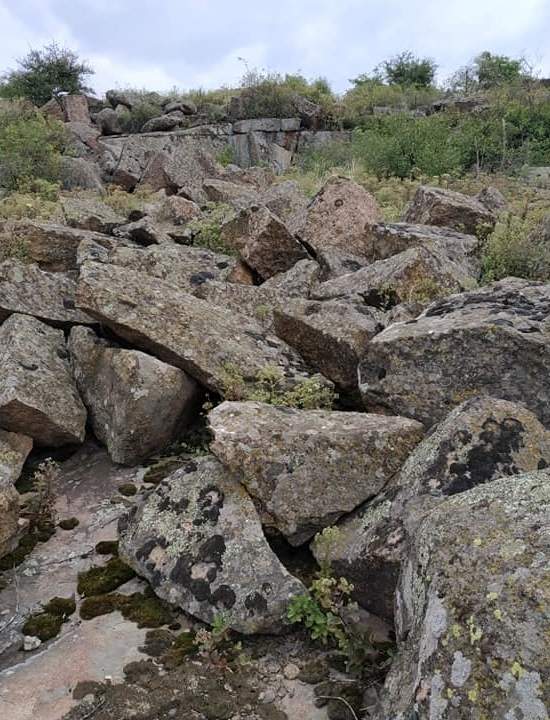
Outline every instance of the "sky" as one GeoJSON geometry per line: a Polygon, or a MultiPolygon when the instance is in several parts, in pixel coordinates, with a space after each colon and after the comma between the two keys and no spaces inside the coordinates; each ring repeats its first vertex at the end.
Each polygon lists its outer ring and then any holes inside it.
{"type": "Polygon", "coordinates": [[[483,50],[514,56],[526,56],[539,70],[541,75],[550,78],[550,0],[312,0],[141,0],[0,0],[0,72],[15,67],[15,59],[53,40],[76,51],[94,67],[95,73],[89,84],[100,94],[110,88],[134,87],[161,90],[235,86],[247,67],[280,72],[300,72],[308,78],[324,76],[339,93],[349,87],[349,79],[373,69],[379,62],[404,50],[435,59],[439,66],[438,79],[442,80],[483,50]]]}

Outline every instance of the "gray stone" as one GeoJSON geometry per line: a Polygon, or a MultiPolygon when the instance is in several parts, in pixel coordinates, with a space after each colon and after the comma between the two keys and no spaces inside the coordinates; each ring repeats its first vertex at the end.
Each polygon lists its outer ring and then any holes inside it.
{"type": "Polygon", "coordinates": [[[168,114],[175,111],[179,111],[186,115],[193,115],[197,113],[197,107],[195,103],[189,99],[181,99],[177,100],[169,101],[163,105],[164,112],[168,114]]]}
{"type": "Polygon", "coordinates": [[[32,439],[24,435],[13,433],[0,429],[0,557],[11,551],[14,547],[17,541],[20,529],[19,518],[19,495],[15,489],[14,484],[20,476],[24,463],[33,446],[32,439]]]}
{"type": "Polygon", "coordinates": [[[476,199],[491,212],[497,214],[502,212],[507,209],[508,203],[505,197],[496,187],[490,186],[484,188],[477,194],[476,199]]]}
{"type": "Polygon", "coordinates": [[[0,363],[2,370],[0,381],[0,426],[10,431],[31,436],[39,445],[54,446],[82,442],[85,433],[86,411],[79,397],[69,364],[67,351],[62,331],[48,326],[29,316],[13,315],[0,326],[0,363]]]}
{"type": "Polygon", "coordinates": [[[268,366],[278,367],[291,387],[305,378],[303,364],[290,348],[275,337],[263,335],[258,327],[244,317],[206,302],[181,290],[171,283],[126,268],[86,261],[82,266],[77,291],[76,305],[109,327],[119,336],[130,342],[138,348],[152,353],[161,359],[186,371],[206,387],[223,395],[229,393],[238,377],[238,386],[255,385],[258,374],[268,366]]]}
{"type": "Polygon", "coordinates": [[[225,180],[211,178],[206,180],[203,184],[203,189],[209,201],[228,204],[237,209],[244,209],[254,204],[258,204],[260,196],[257,190],[250,186],[240,183],[235,183],[225,180]]]}
{"type": "Polygon", "coordinates": [[[321,373],[345,391],[355,391],[357,387],[357,366],[367,344],[371,338],[383,329],[385,323],[383,313],[373,308],[365,307],[359,304],[332,302],[318,302],[302,299],[292,299],[274,309],[274,332],[297,351],[309,365],[321,373]]]}
{"type": "Polygon", "coordinates": [[[260,197],[260,204],[264,205],[274,214],[281,219],[293,234],[300,234],[304,227],[306,222],[308,200],[296,181],[287,180],[272,185],[263,192],[260,197]]]}
{"type": "Polygon", "coordinates": [[[404,215],[405,222],[450,227],[462,232],[474,235],[479,234],[484,234],[494,226],[496,219],[495,215],[477,199],[457,192],[436,187],[420,186],[404,215]]]}
{"type": "Polygon", "coordinates": [[[398,304],[418,301],[428,303],[436,298],[475,287],[479,270],[474,267],[477,263],[462,256],[453,261],[444,251],[436,247],[429,248],[421,246],[411,248],[386,259],[375,262],[352,273],[343,275],[320,284],[312,293],[312,297],[322,300],[354,297],[368,305],[387,310],[398,304]]]}
{"type": "Polygon", "coordinates": [[[222,613],[232,629],[245,634],[278,633],[285,630],[287,606],[292,597],[305,591],[303,585],[286,571],[270,548],[263,534],[259,519],[253,504],[234,477],[216,460],[210,457],[203,457],[189,462],[166,479],[125,522],[120,523],[120,548],[123,559],[149,580],[156,594],[205,622],[211,623],[222,613]]]}
{"type": "Polygon", "coordinates": [[[78,197],[70,196],[61,198],[61,204],[67,225],[74,228],[82,229],[105,234],[111,234],[114,229],[126,223],[127,219],[115,211],[108,205],[99,198],[82,196],[78,197]]]}
{"type": "Polygon", "coordinates": [[[265,207],[254,206],[246,210],[241,211],[235,219],[229,221],[222,226],[220,240],[223,244],[239,253],[243,261],[265,279],[290,269],[295,263],[307,257],[306,251],[283,223],[265,207]]]}
{"type": "Polygon", "coordinates": [[[108,90],[105,95],[107,100],[110,104],[114,110],[118,105],[122,105],[131,110],[133,106],[133,103],[129,95],[118,90],[108,90]]]}
{"type": "Polygon", "coordinates": [[[50,273],[40,270],[36,264],[27,264],[17,260],[6,260],[0,264],[0,323],[14,313],[31,315],[49,324],[59,327],[69,327],[74,324],[89,324],[94,321],[84,313],[75,309],[74,301],[76,284],[73,279],[62,273],[50,273]]]}
{"type": "Polygon", "coordinates": [[[321,271],[319,264],[315,260],[305,259],[297,262],[294,266],[284,273],[277,274],[265,281],[261,286],[264,290],[271,289],[275,289],[284,294],[290,297],[308,297],[312,289],[319,283],[321,271]]]}
{"type": "Polygon", "coordinates": [[[400,472],[392,478],[382,493],[371,502],[341,521],[337,539],[332,545],[328,556],[334,573],[347,578],[354,586],[354,599],[370,611],[388,618],[393,617],[395,588],[408,543],[414,537],[423,518],[448,497],[496,479],[539,469],[550,465],[550,434],[530,411],[520,405],[492,398],[473,398],[462,403],[415,448],[400,472]]]}
{"type": "Polygon", "coordinates": [[[449,499],[428,516],[412,539],[397,593],[397,622],[398,652],[385,686],[383,710],[375,717],[379,720],[405,720],[413,715],[421,720],[468,720],[476,718],[547,720],[550,695],[547,679],[550,672],[550,654],[547,634],[548,626],[550,529],[548,507],[550,503],[550,473],[545,470],[487,483],[449,499]]]}
{"type": "Polygon", "coordinates": [[[182,112],[178,110],[173,111],[158,117],[154,117],[145,122],[140,131],[141,133],[162,132],[169,131],[181,125],[184,116],[182,112]]]}
{"type": "Polygon", "coordinates": [[[86,124],[90,124],[91,122],[88,106],[88,102],[86,96],[81,94],[70,94],[62,96],[61,101],[64,113],[64,118],[66,122],[77,122],[86,124]]]}
{"type": "Polygon", "coordinates": [[[117,227],[113,233],[115,237],[125,239],[144,247],[156,244],[160,245],[173,242],[166,230],[162,225],[153,221],[150,217],[147,216],[133,222],[117,227]]]}
{"type": "Polygon", "coordinates": [[[200,399],[199,387],[185,372],[138,351],[116,348],[99,339],[92,330],[82,327],[72,328],[69,343],[69,349],[76,382],[81,396],[89,412],[89,417],[95,436],[106,445],[113,461],[125,465],[136,465],[150,455],[163,449],[193,418],[200,399]]]}
{"type": "Polygon", "coordinates": [[[423,436],[421,424],[402,418],[358,413],[317,410],[299,410],[254,402],[225,402],[209,413],[209,423],[214,436],[211,451],[232,471],[242,471],[242,482],[250,493],[258,499],[265,514],[264,522],[275,525],[292,545],[300,545],[344,514],[350,512],[367,499],[376,495],[403,463],[407,456],[423,436]]]}
{"type": "Polygon", "coordinates": [[[120,120],[119,116],[114,109],[106,108],[95,114],[94,120],[102,135],[106,136],[122,134],[122,129],[120,125],[120,120]]]}
{"type": "Polygon", "coordinates": [[[550,423],[550,388],[547,381],[550,364],[550,341],[548,319],[550,304],[550,285],[510,278],[472,292],[452,296],[434,303],[413,322],[393,324],[369,342],[359,368],[360,388],[367,408],[384,407],[386,411],[415,418],[429,426],[442,419],[456,405],[471,396],[491,396],[525,404],[547,427],[550,423]]]}
{"type": "Polygon", "coordinates": [[[60,159],[59,170],[61,185],[64,190],[91,190],[101,194],[105,191],[100,172],[99,167],[95,162],[79,157],[74,157],[62,156],[60,159]]]}

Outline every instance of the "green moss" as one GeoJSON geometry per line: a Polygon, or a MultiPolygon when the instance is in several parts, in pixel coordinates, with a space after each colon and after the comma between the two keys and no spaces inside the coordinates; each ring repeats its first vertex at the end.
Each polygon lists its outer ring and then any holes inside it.
{"type": "Polygon", "coordinates": [[[155,596],[152,590],[148,589],[143,593],[134,593],[128,596],[117,593],[98,595],[84,599],[80,608],[80,615],[82,619],[87,620],[110,613],[116,610],[120,611],[124,618],[133,622],[140,628],[157,628],[172,622],[173,616],[168,605],[155,596]]]}
{"type": "Polygon", "coordinates": [[[21,564],[39,542],[39,541],[35,534],[27,534],[22,538],[14,551],[6,555],[0,559],[0,571],[6,571],[21,564]]]}
{"type": "Polygon", "coordinates": [[[167,668],[171,669],[183,664],[188,657],[197,653],[198,649],[195,640],[195,632],[181,632],[174,640],[171,646],[161,657],[162,662],[167,668]]]}
{"type": "Polygon", "coordinates": [[[80,617],[84,620],[90,620],[96,617],[111,613],[117,609],[116,595],[99,595],[83,599],[80,608],[80,617]]]}
{"type": "Polygon", "coordinates": [[[107,555],[118,556],[118,548],[119,546],[118,541],[114,540],[112,541],[101,541],[96,544],[95,549],[96,552],[101,555],[107,555]]]}
{"type": "Polygon", "coordinates": [[[56,636],[59,632],[63,623],[63,618],[59,615],[45,612],[33,615],[27,620],[22,629],[23,634],[27,636],[37,637],[43,642],[51,639],[56,636]]]}
{"type": "Polygon", "coordinates": [[[136,486],[132,483],[126,483],[118,486],[118,492],[124,496],[130,497],[136,495],[137,491],[136,486]]]}
{"type": "Polygon", "coordinates": [[[78,526],[80,521],[75,517],[67,518],[59,522],[58,525],[61,529],[66,530],[72,530],[78,526]]]}
{"type": "Polygon", "coordinates": [[[76,603],[74,597],[69,598],[53,597],[44,607],[44,612],[61,617],[65,619],[71,616],[76,611],[76,603]]]}
{"type": "Polygon", "coordinates": [[[104,566],[99,567],[95,566],[89,570],[78,575],[78,582],[77,589],[79,594],[85,597],[90,597],[111,592],[134,577],[135,577],[135,572],[121,560],[117,557],[114,557],[104,566]]]}

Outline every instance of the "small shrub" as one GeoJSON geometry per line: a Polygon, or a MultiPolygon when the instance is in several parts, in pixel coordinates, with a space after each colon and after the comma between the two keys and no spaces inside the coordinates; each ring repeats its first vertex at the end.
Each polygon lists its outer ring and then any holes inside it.
{"type": "Polygon", "coordinates": [[[550,249],[544,237],[537,233],[537,227],[532,219],[509,214],[505,220],[497,223],[493,232],[487,239],[484,246],[482,257],[482,265],[483,277],[486,282],[498,280],[508,276],[512,276],[536,280],[548,280],[550,276],[550,249]]]}
{"type": "Polygon", "coordinates": [[[234,163],[235,161],[235,150],[231,145],[227,145],[222,152],[217,155],[216,159],[218,163],[225,167],[234,163]]]}
{"type": "Polygon", "coordinates": [[[213,251],[231,255],[235,252],[221,241],[221,233],[222,225],[236,215],[234,209],[223,203],[207,203],[203,216],[192,220],[188,223],[186,229],[191,239],[193,246],[203,247],[213,251]]]}
{"type": "Polygon", "coordinates": [[[55,507],[57,492],[57,485],[60,471],[57,463],[50,459],[47,459],[39,465],[33,476],[33,484],[32,486],[33,496],[30,503],[27,507],[26,511],[31,521],[32,526],[40,527],[47,526],[55,523],[56,515],[55,507]]]}

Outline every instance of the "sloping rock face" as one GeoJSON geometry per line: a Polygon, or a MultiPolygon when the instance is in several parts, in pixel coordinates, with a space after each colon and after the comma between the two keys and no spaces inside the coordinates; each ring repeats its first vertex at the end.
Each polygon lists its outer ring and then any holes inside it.
{"type": "Polygon", "coordinates": [[[223,244],[239,252],[242,260],[259,274],[261,278],[267,279],[279,273],[287,271],[297,262],[307,257],[307,253],[300,243],[295,239],[283,222],[266,208],[258,205],[240,212],[236,218],[223,225],[220,239],[223,244]]]}
{"type": "Polygon", "coordinates": [[[32,448],[33,443],[32,439],[24,435],[0,430],[0,557],[12,550],[17,539],[19,528],[19,495],[13,485],[19,477],[25,461],[32,448]]]}
{"type": "Polygon", "coordinates": [[[76,327],[70,333],[69,348],[77,386],[87,408],[95,436],[106,445],[113,461],[126,465],[134,465],[170,443],[178,430],[183,428],[193,417],[201,395],[197,384],[185,372],[138,351],[110,347],[98,338],[93,331],[82,327],[76,327]]]}
{"type": "Polygon", "coordinates": [[[419,223],[427,225],[444,226],[453,228],[459,231],[474,235],[485,229],[490,229],[495,225],[496,217],[490,210],[477,199],[457,192],[436,187],[420,186],[417,191],[411,203],[404,216],[404,221],[410,223],[419,223]]]}
{"type": "Polygon", "coordinates": [[[455,262],[437,248],[414,247],[386,259],[373,263],[356,271],[327,281],[318,286],[311,295],[318,299],[331,299],[357,296],[368,305],[383,309],[387,309],[404,302],[428,302],[436,297],[454,292],[459,292],[475,285],[477,275],[471,274],[471,263],[462,258],[455,262]]]}
{"type": "Polygon", "coordinates": [[[550,550],[550,529],[548,508],[550,501],[550,473],[546,470],[495,481],[449,499],[428,516],[413,539],[399,585],[397,603],[397,627],[399,651],[386,683],[384,708],[377,716],[378,720],[405,720],[413,716],[422,720],[466,720],[486,718],[528,718],[532,720],[546,720],[550,697],[548,678],[550,671],[550,651],[548,641],[548,607],[550,603],[550,567],[547,561],[550,550]]]}
{"type": "Polygon", "coordinates": [[[301,361],[289,347],[276,338],[263,335],[257,326],[246,318],[204,301],[178,289],[171,283],[123,268],[88,261],[82,265],[77,291],[77,306],[106,325],[118,335],[136,346],[185,371],[206,387],[224,396],[229,390],[229,382],[237,376],[241,385],[254,384],[259,373],[268,366],[275,366],[281,370],[289,387],[301,381],[305,372],[301,361]]]}
{"type": "Polygon", "coordinates": [[[433,304],[413,322],[393,324],[369,342],[359,367],[360,387],[367,408],[383,408],[393,413],[415,418],[429,426],[440,420],[455,406],[470,396],[490,396],[524,404],[535,413],[546,427],[550,424],[550,387],[547,380],[550,363],[550,338],[548,320],[550,305],[550,285],[510,278],[478,290],[453,296],[433,304]]]}
{"type": "Polygon", "coordinates": [[[491,398],[473,398],[462,403],[415,448],[398,475],[394,477],[378,497],[339,524],[338,538],[330,549],[329,557],[335,575],[345,577],[354,584],[354,598],[371,612],[391,618],[394,612],[394,597],[401,564],[405,558],[408,540],[414,536],[423,517],[448,497],[502,477],[508,477],[550,466],[550,434],[531,412],[521,405],[491,398]]]}
{"type": "Polygon", "coordinates": [[[13,314],[0,328],[0,365],[2,369],[0,380],[0,426],[10,431],[24,434],[33,438],[38,444],[55,447],[67,444],[83,442],[85,431],[86,411],[79,397],[69,364],[67,349],[62,331],[48,326],[29,316],[13,314]]]}
{"type": "Polygon", "coordinates": [[[40,269],[52,272],[63,272],[75,270],[77,266],[77,253],[80,243],[85,240],[99,244],[109,246],[111,242],[109,237],[105,235],[80,229],[76,229],[54,223],[46,223],[23,220],[0,223],[0,242],[5,242],[15,256],[38,264],[40,269]]]}
{"type": "Polygon", "coordinates": [[[97,198],[77,197],[66,197],[61,199],[61,202],[66,222],[68,226],[96,232],[109,234],[117,227],[126,223],[126,218],[117,213],[108,205],[97,198]]]}
{"type": "Polygon", "coordinates": [[[386,259],[392,256],[415,247],[425,247],[429,249],[435,249],[445,253],[452,261],[470,261],[472,274],[479,273],[479,260],[477,256],[480,244],[478,238],[473,235],[466,235],[450,228],[406,223],[377,223],[368,229],[369,257],[372,262],[386,259]]]}
{"type": "Polygon", "coordinates": [[[318,302],[302,299],[288,299],[274,309],[274,332],[297,351],[309,364],[344,390],[350,391],[357,389],[357,368],[359,360],[369,340],[384,328],[384,315],[380,311],[357,304],[328,301],[318,302]]]}
{"type": "Polygon", "coordinates": [[[75,281],[64,274],[43,272],[37,265],[23,263],[16,260],[7,260],[0,264],[0,322],[14,313],[28,314],[55,326],[66,327],[76,324],[88,324],[94,322],[84,313],[75,309],[74,300],[76,285],[75,281]]]}
{"type": "Polygon", "coordinates": [[[120,523],[121,555],[137,572],[148,579],[156,594],[209,624],[222,612],[231,628],[245,634],[282,632],[285,628],[287,605],[293,596],[304,592],[304,586],[286,571],[266,542],[255,507],[236,479],[215,459],[207,456],[188,463],[165,480],[128,519],[120,523]]]}
{"type": "Polygon", "coordinates": [[[328,251],[337,251],[342,254],[363,257],[368,250],[367,233],[369,226],[381,220],[381,213],[374,197],[358,184],[346,178],[335,177],[329,179],[313,199],[308,207],[306,223],[302,233],[302,238],[319,256],[328,251]]]}
{"type": "Polygon", "coordinates": [[[299,545],[370,497],[376,495],[399,468],[423,435],[422,425],[411,420],[360,413],[297,410],[253,402],[236,403],[225,402],[209,413],[209,424],[214,435],[211,450],[230,470],[243,473],[242,482],[250,493],[259,501],[269,523],[274,524],[292,545],[299,545]]]}

